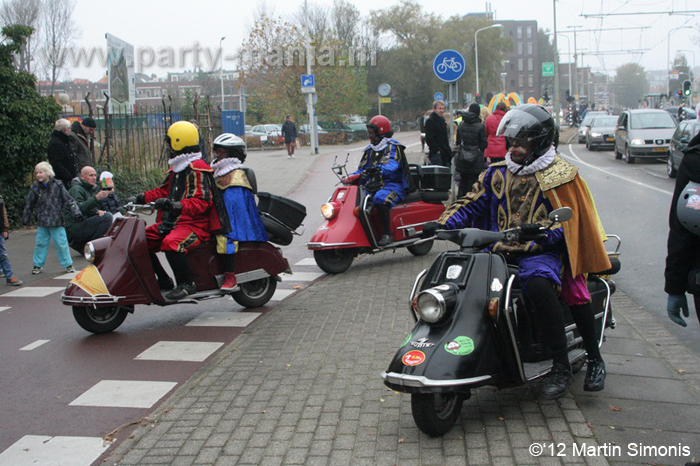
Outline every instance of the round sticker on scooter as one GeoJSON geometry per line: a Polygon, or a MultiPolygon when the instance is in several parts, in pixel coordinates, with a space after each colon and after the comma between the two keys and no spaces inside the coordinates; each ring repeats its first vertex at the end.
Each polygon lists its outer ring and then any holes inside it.
{"type": "Polygon", "coordinates": [[[420,364],[425,361],[425,354],[421,351],[416,350],[412,350],[405,354],[402,359],[403,364],[409,366],[415,366],[420,364]]]}
{"type": "Polygon", "coordinates": [[[474,348],[474,343],[472,339],[468,337],[464,336],[458,336],[453,340],[445,344],[444,349],[449,353],[456,355],[467,355],[473,352],[474,348]]]}

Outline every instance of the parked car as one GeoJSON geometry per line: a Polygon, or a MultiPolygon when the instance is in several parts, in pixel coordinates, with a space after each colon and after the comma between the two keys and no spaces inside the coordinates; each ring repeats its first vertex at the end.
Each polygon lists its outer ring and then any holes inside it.
{"type": "MultiPolygon", "coordinates": [[[[298,130],[299,135],[300,134],[309,134],[309,130],[310,126],[307,122],[306,124],[301,124],[298,130]]],[[[325,134],[328,132],[327,131],[317,124],[317,134],[325,134]]]]}
{"type": "Polygon", "coordinates": [[[622,112],[618,119],[617,126],[615,130],[615,143],[614,150],[616,159],[624,158],[626,162],[632,164],[636,158],[649,158],[666,160],[669,153],[670,142],[677,125],[674,119],[668,112],[658,109],[634,109],[622,112]]]}
{"type": "Polygon", "coordinates": [[[614,145],[614,134],[618,116],[604,115],[606,116],[596,116],[591,120],[586,137],[586,148],[592,151],[598,149],[613,149],[614,145]]]}
{"type": "Polygon", "coordinates": [[[590,123],[594,117],[599,116],[604,116],[608,113],[604,111],[589,111],[584,118],[578,128],[577,133],[578,143],[582,143],[586,142],[586,137],[590,123]]]}
{"type": "MultiPolygon", "coordinates": [[[[684,115],[683,120],[697,119],[697,112],[696,112],[690,108],[683,107],[683,111],[684,115]]],[[[662,109],[668,112],[678,121],[678,106],[667,107],[662,109]]]]}
{"type": "Polygon", "coordinates": [[[354,141],[366,139],[368,138],[366,124],[362,123],[347,123],[339,121],[326,121],[320,123],[327,132],[345,133],[345,142],[350,143],[354,141]]]}
{"type": "Polygon", "coordinates": [[[284,144],[284,138],[281,133],[281,125],[273,124],[265,124],[253,126],[251,132],[253,136],[259,136],[262,144],[265,145],[273,145],[284,144]]]}
{"type": "Polygon", "coordinates": [[[700,120],[696,119],[687,120],[681,121],[673,135],[671,141],[669,155],[667,159],[667,173],[670,178],[676,178],[678,168],[684,155],[683,151],[687,148],[688,144],[692,138],[700,132],[700,120]]]}

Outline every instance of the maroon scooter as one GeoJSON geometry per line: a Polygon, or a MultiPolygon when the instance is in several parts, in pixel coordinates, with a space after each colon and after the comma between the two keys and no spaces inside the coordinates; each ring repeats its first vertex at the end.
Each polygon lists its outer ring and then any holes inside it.
{"type": "MultiPolygon", "coordinates": [[[[147,210],[152,214],[154,210],[153,205],[141,205],[127,204],[129,212],[126,216],[116,219],[104,237],[89,242],[85,248],[85,256],[90,264],[72,279],[61,297],[63,304],[72,306],[74,318],[83,329],[96,334],[111,332],[119,327],[137,304],[154,304],[162,306],[186,303],[193,303],[230,294],[237,303],[250,309],[265,305],[273,297],[281,272],[291,273],[290,265],[283,256],[280,249],[269,242],[240,242],[235,262],[235,272],[238,284],[232,292],[221,292],[224,274],[214,240],[202,243],[188,252],[187,259],[198,292],[178,301],[167,301],[159,288],[146,244],[146,222],[135,212],[147,210]]],[[[282,236],[285,243],[291,236],[290,225],[273,218],[266,212],[261,212],[263,219],[272,241],[282,236]]],[[[267,195],[266,199],[274,198],[292,202],[263,192],[259,196],[267,195]]],[[[303,220],[305,210],[297,216],[303,220]]]]}

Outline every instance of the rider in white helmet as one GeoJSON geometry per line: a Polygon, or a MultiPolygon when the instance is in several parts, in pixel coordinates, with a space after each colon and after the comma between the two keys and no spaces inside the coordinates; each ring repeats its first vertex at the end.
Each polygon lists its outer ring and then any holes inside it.
{"type": "Polygon", "coordinates": [[[220,290],[230,292],[236,287],[237,281],[234,271],[234,260],[239,241],[267,241],[268,237],[261,219],[255,200],[255,181],[249,179],[242,165],[246,158],[246,147],[244,141],[238,136],[229,133],[225,133],[218,136],[213,142],[213,163],[215,186],[213,193],[214,203],[221,225],[221,230],[217,238],[217,252],[221,254],[225,273],[225,280],[220,290]]]}

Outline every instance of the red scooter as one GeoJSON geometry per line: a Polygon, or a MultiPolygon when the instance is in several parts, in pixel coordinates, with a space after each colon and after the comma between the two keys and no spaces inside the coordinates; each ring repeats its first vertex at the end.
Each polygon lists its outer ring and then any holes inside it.
{"type": "MultiPolygon", "coordinates": [[[[379,246],[378,242],[383,233],[379,217],[371,201],[372,197],[361,183],[361,177],[346,185],[338,186],[326,204],[322,206],[321,210],[325,220],[307,244],[308,249],[313,251],[315,261],[322,270],[331,274],[344,273],[358,254],[374,253],[406,247],[414,256],[426,255],[431,249],[434,242],[430,241],[414,244],[419,241],[424,224],[438,219],[445,209],[442,202],[448,199],[451,182],[451,174],[448,168],[439,166],[423,166],[408,164],[411,177],[411,187],[406,194],[405,199],[390,210],[391,235],[393,242],[385,246],[379,246]]],[[[337,156],[331,169],[340,180],[347,175],[348,156],[343,164],[337,164],[337,156]]],[[[372,178],[380,174],[371,172],[363,175],[370,185],[372,178]]]]}
{"type": "MultiPolygon", "coordinates": [[[[85,256],[90,264],[73,278],[60,298],[64,304],[72,306],[74,318],[83,329],[96,334],[111,332],[120,326],[128,314],[133,312],[136,304],[156,304],[162,306],[185,303],[196,303],[205,299],[228,295],[219,289],[223,281],[224,274],[214,240],[201,244],[188,252],[187,258],[198,292],[178,301],[167,301],[159,289],[146,244],[145,223],[134,211],[148,209],[153,213],[153,205],[140,205],[126,204],[130,212],[127,216],[116,219],[104,237],[89,242],[85,249],[85,256]]],[[[291,273],[291,268],[278,247],[266,242],[240,242],[235,262],[235,269],[238,285],[230,294],[237,303],[245,307],[253,308],[265,305],[273,297],[281,272],[291,273]]],[[[269,234],[273,242],[283,228],[298,228],[271,218],[268,212],[261,212],[265,226],[274,225],[269,234]]],[[[297,204],[292,201],[265,193],[259,193],[261,204],[269,204],[271,198],[297,204]]],[[[300,224],[305,214],[305,209],[296,216],[300,224]]],[[[287,231],[285,237],[292,234],[287,231]]]]}

